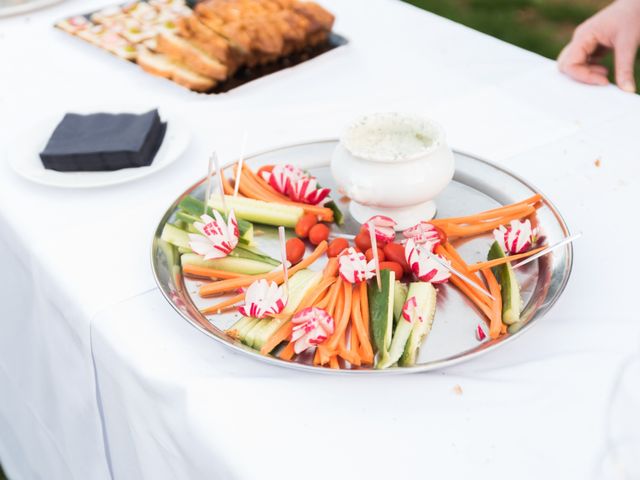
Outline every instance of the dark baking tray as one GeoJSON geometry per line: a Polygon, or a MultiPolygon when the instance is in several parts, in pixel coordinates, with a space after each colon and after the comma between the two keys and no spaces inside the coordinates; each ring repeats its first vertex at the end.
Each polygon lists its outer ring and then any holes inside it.
{"type": "MultiPolygon", "coordinates": [[[[193,93],[212,94],[216,94],[228,92],[238,87],[276,72],[290,68],[305,62],[346,44],[350,41],[347,38],[334,32],[331,32],[326,42],[316,46],[310,47],[277,60],[268,64],[251,67],[244,67],[240,69],[231,77],[223,82],[218,83],[214,88],[206,92],[195,92],[193,93]]],[[[81,41],[92,45],[122,60],[136,64],[135,60],[127,60],[112,53],[79,37],[68,32],[65,32],[81,41]]],[[[108,7],[104,7],[99,10],[77,15],[73,15],[70,17],[83,16],[89,20],[91,15],[108,7]]],[[[175,84],[190,91],[189,89],[178,84],[175,84]]],[[[169,79],[164,78],[164,80],[174,83],[169,79]]],[[[53,25],[61,30],[58,26],[53,25]]]]}

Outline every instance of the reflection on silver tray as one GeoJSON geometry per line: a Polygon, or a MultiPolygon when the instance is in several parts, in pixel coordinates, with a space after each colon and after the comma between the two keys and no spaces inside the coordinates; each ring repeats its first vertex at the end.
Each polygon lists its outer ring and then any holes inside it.
{"type": "MultiPolygon", "coordinates": [[[[276,365],[328,373],[362,374],[403,373],[432,370],[471,359],[495,348],[526,332],[536,321],[546,314],[562,293],[569,278],[572,266],[572,246],[568,245],[517,271],[525,305],[522,315],[523,327],[517,332],[504,335],[495,340],[478,341],[475,336],[476,325],[484,322],[480,314],[458,290],[450,285],[438,286],[438,303],[432,331],[421,346],[416,366],[410,367],[396,367],[385,370],[361,368],[335,370],[323,367],[313,366],[308,358],[286,361],[273,356],[265,356],[226,335],[224,331],[241,317],[235,312],[205,317],[198,310],[220,299],[201,299],[196,292],[200,282],[181,276],[179,256],[174,248],[159,239],[165,223],[173,220],[179,202],[186,195],[204,198],[204,179],[186,190],[169,208],[159,223],[152,244],[152,267],[157,283],[166,299],[183,318],[210,337],[236,350],[276,365]]],[[[522,200],[540,192],[523,180],[493,164],[456,151],[456,170],[454,180],[437,199],[439,217],[462,216],[522,200]]],[[[328,140],[284,147],[257,154],[247,159],[254,168],[267,164],[290,163],[311,171],[321,184],[335,189],[335,183],[330,175],[328,164],[337,140],[328,140]]],[[[537,211],[539,224],[550,245],[569,235],[568,229],[554,206],[545,198],[545,205],[537,211]]],[[[493,240],[490,234],[453,243],[468,262],[483,261],[493,240]]],[[[280,257],[276,228],[259,226],[263,233],[259,238],[260,249],[275,257],[280,257]]],[[[345,233],[357,233],[361,226],[348,215],[348,204],[341,203],[346,219],[342,227],[332,229],[345,233]]],[[[313,268],[321,268],[324,264],[319,261],[313,268]]]]}

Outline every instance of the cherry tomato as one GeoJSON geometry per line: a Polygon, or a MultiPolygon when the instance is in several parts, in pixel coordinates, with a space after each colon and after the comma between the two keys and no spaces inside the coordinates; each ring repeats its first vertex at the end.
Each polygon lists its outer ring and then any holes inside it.
{"type": "MultiPolygon", "coordinates": [[[[373,257],[373,248],[369,248],[365,253],[366,260],[369,261],[374,258],[373,257]]],[[[377,248],[378,252],[378,259],[381,263],[385,261],[385,255],[383,250],[379,248],[377,248]]]]}
{"type": "Polygon", "coordinates": [[[397,280],[401,279],[404,273],[403,267],[398,263],[393,261],[387,261],[383,262],[380,262],[380,270],[384,270],[385,269],[394,271],[395,275],[395,279],[397,280]]]}
{"type": "Polygon", "coordinates": [[[307,213],[302,216],[296,225],[295,230],[296,234],[301,238],[307,238],[310,230],[313,226],[317,224],[317,218],[315,214],[307,213]]]}
{"type": "Polygon", "coordinates": [[[348,241],[344,238],[336,238],[330,242],[328,248],[327,253],[328,257],[336,257],[345,249],[349,247],[348,241]]]}
{"type": "Polygon", "coordinates": [[[410,267],[407,262],[405,258],[404,246],[396,243],[390,243],[384,246],[384,252],[386,260],[398,263],[403,269],[405,273],[410,273],[411,271],[410,267]]]}
{"type": "Polygon", "coordinates": [[[304,256],[305,249],[305,245],[303,241],[298,238],[292,238],[286,241],[286,255],[287,259],[292,265],[296,264],[301,261],[304,256]]]}
{"type": "Polygon", "coordinates": [[[329,235],[331,230],[326,225],[321,223],[318,223],[312,227],[309,231],[309,240],[313,245],[317,245],[324,241],[328,240],[329,235]]]}
{"type": "Polygon", "coordinates": [[[370,237],[368,232],[363,232],[361,229],[361,231],[355,238],[355,243],[358,248],[362,251],[365,252],[369,249],[371,248],[371,242],[370,237]]]}

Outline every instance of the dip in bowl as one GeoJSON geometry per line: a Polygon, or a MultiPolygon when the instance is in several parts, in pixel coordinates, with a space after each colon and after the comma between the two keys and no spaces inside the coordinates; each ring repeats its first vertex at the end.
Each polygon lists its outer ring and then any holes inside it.
{"type": "Polygon", "coordinates": [[[398,113],[379,113],[361,117],[348,127],[335,150],[331,162],[331,171],[337,183],[351,200],[350,211],[353,217],[362,224],[375,215],[391,216],[398,224],[397,229],[405,229],[421,221],[429,220],[435,216],[436,210],[434,199],[451,181],[455,169],[453,153],[446,143],[443,130],[435,122],[417,115],[398,113]]]}

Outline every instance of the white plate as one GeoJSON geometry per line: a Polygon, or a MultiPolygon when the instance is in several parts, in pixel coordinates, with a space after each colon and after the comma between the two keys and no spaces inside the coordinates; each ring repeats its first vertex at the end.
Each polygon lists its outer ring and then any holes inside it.
{"type": "Polygon", "coordinates": [[[0,17],[5,17],[25,13],[59,3],[60,3],[64,0],[28,0],[12,5],[0,6],[0,17]]]}
{"type": "Polygon", "coordinates": [[[190,140],[190,134],[180,123],[178,119],[160,112],[160,116],[167,124],[167,128],[163,142],[150,166],[124,169],[113,171],[89,172],[60,172],[53,170],[45,169],[39,156],[62,116],[55,117],[30,128],[15,140],[9,148],[8,157],[11,167],[17,174],[30,181],[45,185],[66,188],[92,188],[119,184],[143,178],[167,167],[179,159],[186,149],[190,140]]]}

